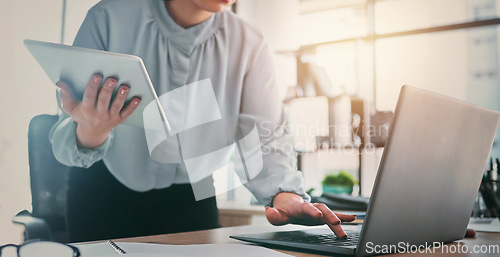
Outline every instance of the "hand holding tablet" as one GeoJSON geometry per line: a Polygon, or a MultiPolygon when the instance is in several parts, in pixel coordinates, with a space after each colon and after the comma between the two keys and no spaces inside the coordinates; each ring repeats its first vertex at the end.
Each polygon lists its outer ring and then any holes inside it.
{"type": "MultiPolygon", "coordinates": [[[[104,135],[106,130],[110,130],[112,125],[116,126],[121,123],[144,128],[143,110],[150,102],[156,102],[165,130],[170,131],[170,126],[161,106],[154,88],[142,59],[136,56],[45,42],[30,40],[24,40],[25,45],[46,73],[53,83],[57,84],[62,90],[61,99],[66,106],[62,108],[80,125],[77,133],[83,135],[88,132],[87,128],[94,127],[98,133],[91,134],[96,138],[104,135]],[[98,79],[95,74],[101,74],[98,79]],[[89,108],[94,103],[94,109],[89,108]],[[102,125],[96,126],[97,123],[102,125]]],[[[94,142],[79,142],[83,145],[94,145],[98,140],[94,142]]]]}
{"type": "Polygon", "coordinates": [[[125,105],[126,98],[129,92],[129,86],[125,85],[119,85],[115,98],[110,100],[114,90],[117,86],[118,81],[114,78],[109,78],[101,85],[103,78],[99,75],[93,75],[90,79],[84,92],[83,99],[80,103],[75,99],[71,89],[65,82],[59,81],[55,84],[60,88],[61,108],[78,124],[76,129],[77,143],[80,148],[94,148],[99,146],[104,143],[110,131],[115,127],[123,122],[134,112],[141,101],[139,97],[133,97],[131,101],[125,105]]]}

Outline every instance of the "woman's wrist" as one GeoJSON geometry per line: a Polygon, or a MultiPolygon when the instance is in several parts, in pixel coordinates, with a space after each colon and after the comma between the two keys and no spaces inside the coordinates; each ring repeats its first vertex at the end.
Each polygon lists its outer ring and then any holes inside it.
{"type": "Polygon", "coordinates": [[[91,149],[96,148],[103,144],[106,140],[109,134],[109,131],[99,132],[101,131],[88,129],[84,127],[77,124],[76,131],[76,139],[78,148],[80,148],[91,149]]]}
{"type": "Polygon", "coordinates": [[[285,203],[294,202],[299,203],[303,203],[304,201],[302,197],[294,193],[286,192],[281,192],[276,195],[273,200],[273,206],[279,205],[285,203]]]}

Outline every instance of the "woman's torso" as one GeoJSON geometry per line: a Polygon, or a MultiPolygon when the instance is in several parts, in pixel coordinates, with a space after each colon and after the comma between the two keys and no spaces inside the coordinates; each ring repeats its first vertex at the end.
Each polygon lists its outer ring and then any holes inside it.
{"type": "MultiPolygon", "coordinates": [[[[94,12],[100,12],[99,16],[107,27],[101,34],[104,50],[135,55],[142,58],[158,95],[160,96],[172,90],[203,79],[210,79],[220,112],[223,117],[239,115],[241,94],[246,72],[252,62],[252,58],[263,45],[262,36],[229,12],[215,14],[208,20],[187,30],[180,27],[168,16],[163,0],[105,0],[96,5],[94,12]]],[[[173,183],[190,183],[184,165],[156,162],[151,159],[145,137],[144,129],[121,124],[114,129],[114,138],[107,154],[103,159],[112,174],[122,183],[132,189],[139,191],[167,187],[173,183]]],[[[97,48],[99,47],[86,45],[85,40],[77,37],[74,45],[97,48]]]]}

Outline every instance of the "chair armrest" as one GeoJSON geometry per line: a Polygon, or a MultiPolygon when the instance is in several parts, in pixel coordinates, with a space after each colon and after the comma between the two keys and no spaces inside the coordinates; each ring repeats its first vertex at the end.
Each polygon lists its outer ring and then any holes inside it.
{"type": "Polygon", "coordinates": [[[53,237],[52,233],[46,221],[40,218],[34,217],[27,210],[23,210],[17,214],[12,218],[12,222],[16,224],[24,225],[25,229],[24,234],[24,239],[25,241],[37,239],[42,240],[52,241],[53,237]]]}

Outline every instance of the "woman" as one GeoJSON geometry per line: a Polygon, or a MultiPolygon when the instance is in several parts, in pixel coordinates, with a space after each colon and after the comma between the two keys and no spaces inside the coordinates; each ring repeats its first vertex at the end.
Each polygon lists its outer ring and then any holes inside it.
{"type": "MultiPolygon", "coordinates": [[[[153,161],[149,155],[143,130],[121,124],[141,103],[138,97],[125,104],[129,87],[117,84],[117,79],[95,76],[90,79],[82,102],[75,101],[68,86],[62,82],[58,82],[62,110],[59,121],[51,130],[51,140],[56,158],[67,166],[88,167],[102,159],[109,172],[103,167],[103,171],[92,174],[80,171],[71,173],[68,192],[68,224],[71,241],[79,241],[184,231],[216,227],[218,223],[214,197],[199,201],[194,200],[185,166],[177,164],[163,164],[153,161]],[[119,86],[119,94],[111,101],[112,90],[119,86]],[[94,206],[99,213],[88,210],[87,205],[94,206]],[[90,229],[88,224],[98,224],[90,229]],[[82,231],[89,231],[82,236],[82,231]]],[[[245,115],[253,118],[257,124],[269,124],[276,128],[285,124],[281,102],[275,84],[270,52],[261,35],[230,12],[225,12],[236,0],[103,0],[90,10],[75,39],[74,46],[138,55],[143,59],[157,93],[161,95],[174,89],[210,77],[222,117],[245,115]]],[[[355,216],[335,214],[324,205],[308,203],[309,199],[302,186],[301,174],[295,168],[295,155],[277,148],[264,154],[264,167],[260,174],[245,185],[266,208],[265,212],[269,222],[275,225],[290,223],[311,224],[328,224],[338,237],[346,237],[345,233],[340,226],[340,221],[353,221],[355,216]]],[[[264,135],[262,126],[259,131],[268,142],[288,141],[286,136],[264,135]]]]}

